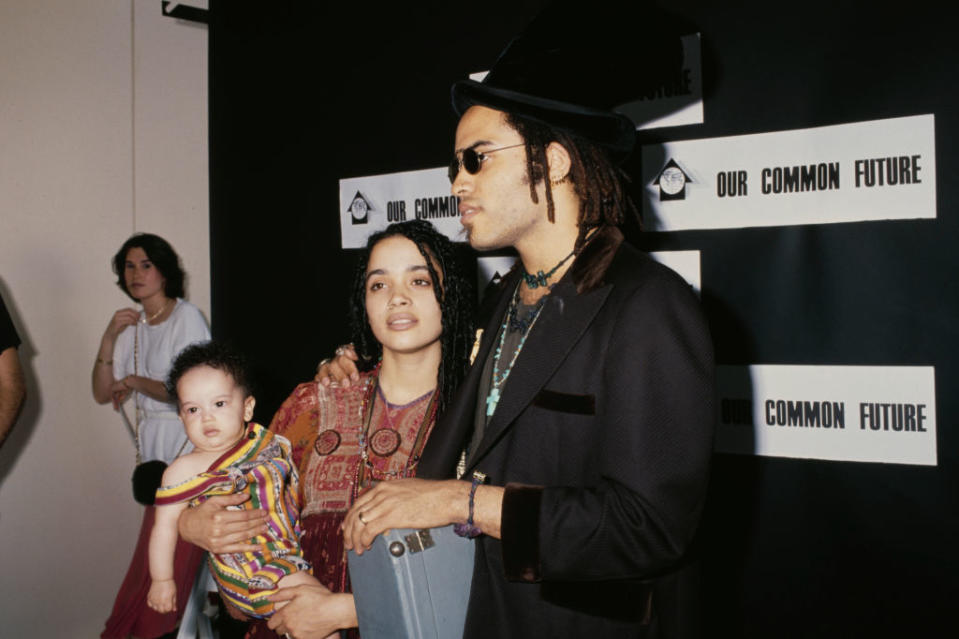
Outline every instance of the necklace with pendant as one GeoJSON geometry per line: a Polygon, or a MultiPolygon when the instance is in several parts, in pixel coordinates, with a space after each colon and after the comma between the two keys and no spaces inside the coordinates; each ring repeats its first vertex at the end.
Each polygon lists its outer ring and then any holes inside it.
{"type": "Polygon", "coordinates": [[[540,270],[535,274],[529,274],[524,267],[522,275],[529,289],[532,290],[541,287],[552,286],[547,282],[557,271],[563,265],[572,257],[580,253],[593,238],[599,227],[594,227],[587,233],[583,243],[579,248],[575,248],[567,255],[563,258],[548,272],[540,270]]]}
{"type": "Polygon", "coordinates": [[[500,330],[500,338],[494,355],[491,385],[486,400],[486,415],[488,419],[494,414],[501,396],[501,388],[508,377],[518,357],[533,326],[540,315],[547,296],[543,296],[529,314],[522,320],[517,322],[520,283],[518,284],[512,298],[507,312],[500,330]],[[514,351],[508,364],[504,370],[500,371],[499,366],[507,331],[514,322],[518,325],[513,330],[519,330],[522,336],[514,351]]]}
{"type": "Polygon", "coordinates": [[[548,281],[562,265],[577,253],[577,249],[574,249],[554,266],[547,274],[540,270],[535,274],[530,274],[523,270],[523,277],[529,289],[533,290],[540,287],[545,287],[549,285],[548,281]]]}
{"type": "Polygon", "coordinates": [[[141,323],[147,323],[151,322],[161,315],[167,308],[172,299],[168,299],[161,307],[157,312],[152,315],[147,317],[144,308],[144,318],[140,319],[141,323]]]}
{"type": "MultiPolygon", "coordinates": [[[[376,394],[383,407],[383,420],[386,425],[376,430],[369,437],[369,449],[375,454],[382,457],[390,456],[399,448],[401,441],[401,435],[397,430],[394,421],[394,407],[386,398],[381,387],[377,382],[376,387],[376,394]]],[[[417,403],[427,396],[425,394],[407,404],[407,406],[417,403]]],[[[398,406],[396,411],[404,407],[398,406]]]]}
{"type": "MultiPolygon", "coordinates": [[[[378,379],[378,371],[376,371],[366,398],[365,407],[365,423],[360,433],[358,443],[361,457],[357,481],[354,488],[361,489],[368,480],[385,480],[412,476],[418,463],[427,438],[435,420],[437,406],[435,389],[429,392],[429,399],[408,458],[404,466],[397,470],[377,470],[370,459],[369,452],[381,457],[392,456],[400,446],[401,436],[395,429],[389,412],[390,407],[380,389],[378,379]],[[377,395],[382,399],[384,414],[383,420],[388,424],[369,434],[377,395]]],[[[411,403],[417,403],[425,399],[425,395],[411,403]]]]}

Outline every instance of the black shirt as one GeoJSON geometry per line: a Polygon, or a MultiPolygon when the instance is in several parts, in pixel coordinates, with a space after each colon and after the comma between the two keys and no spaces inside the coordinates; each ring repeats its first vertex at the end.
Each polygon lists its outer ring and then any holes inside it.
{"type": "Polygon", "coordinates": [[[14,327],[11,319],[1,296],[0,297],[0,353],[10,347],[17,347],[22,343],[14,327]]]}

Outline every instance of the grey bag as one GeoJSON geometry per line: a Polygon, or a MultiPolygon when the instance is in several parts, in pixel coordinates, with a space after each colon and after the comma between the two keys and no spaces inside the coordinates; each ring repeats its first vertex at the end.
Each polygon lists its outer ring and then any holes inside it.
{"type": "Polygon", "coordinates": [[[472,577],[474,549],[473,540],[457,536],[451,526],[423,530],[397,529],[376,538],[371,549],[358,556],[352,550],[348,554],[348,565],[361,636],[365,639],[462,639],[472,577]]]}

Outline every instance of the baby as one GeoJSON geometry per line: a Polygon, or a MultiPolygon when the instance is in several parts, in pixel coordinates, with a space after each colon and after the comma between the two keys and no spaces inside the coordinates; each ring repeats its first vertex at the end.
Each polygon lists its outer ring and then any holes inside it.
{"type": "Polygon", "coordinates": [[[262,546],[255,552],[208,555],[210,566],[224,600],[249,616],[259,618],[271,616],[276,608],[267,598],[279,588],[318,583],[300,549],[298,476],[290,455],[290,444],[286,439],[251,421],[255,402],[242,358],[219,343],[209,342],[189,346],[175,359],[166,384],[178,407],[179,414],[194,449],[173,461],[163,474],[163,484],[156,494],[156,520],[150,537],[149,564],[152,581],[147,604],[159,613],[175,610],[176,587],[172,576],[178,517],[187,506],[196,506],[211,496],[247,491],[251,498],[238,507],[267,509],[269,513],[268,532],[250,542],[262,546]]]}

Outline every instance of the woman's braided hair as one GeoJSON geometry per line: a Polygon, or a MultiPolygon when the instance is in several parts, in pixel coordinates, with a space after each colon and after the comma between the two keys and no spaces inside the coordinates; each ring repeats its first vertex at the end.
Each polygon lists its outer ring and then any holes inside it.
{"type": "Polygon", "coordinates": [[[372,249],[383,239],[396,236],[405,237],[414,243],[424,258],[432,281],[434,294],[440,306],[442,319],[441,348],[441,360],[437,376],[438,410],[442,411],[448,404],[454,391],[465,374],[473,337],[475,290],[471,279],[467,278],[452,241],[438,231],[428,221],[413,220],[391,224],[385,229],[371,235],[356,267],[350,306],[350,321],[353,341],[360,359],[358,363],[361,370],[370,370],[382,355],[382,346],[376,339],[370,327],[365,307],[366,287],[366,274],[372,249]]]}

